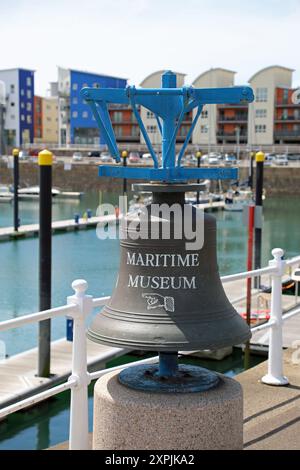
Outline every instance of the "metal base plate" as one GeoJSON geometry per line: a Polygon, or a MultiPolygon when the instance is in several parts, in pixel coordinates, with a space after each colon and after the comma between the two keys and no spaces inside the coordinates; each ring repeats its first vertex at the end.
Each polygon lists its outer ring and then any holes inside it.
{"type": "Polygon", "coordinates": [[[153,365],[141,365],[124,369],[118,376],[119,382],[127,387],[142,391],[158,393],[193,393],[206,391],[215,387],[219,384],[220,378],[217,374],[206,369],[198,367],[186,365],[179,365],[178,371],[175,376],[169,377],[159,376],[158,371],[158,364],[153,365]]]}

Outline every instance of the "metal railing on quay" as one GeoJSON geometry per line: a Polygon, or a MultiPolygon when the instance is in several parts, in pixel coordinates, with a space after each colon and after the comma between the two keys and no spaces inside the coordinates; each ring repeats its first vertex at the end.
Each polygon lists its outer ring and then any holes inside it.
{"type": "MultiPolygon", "coordinates": [[[[86,320],[95,308],[103,307],[110,298],[109,296],[96,298],[86,294],[88,283],[84,280],[76,280],[71,285],[76,294],[68,297],[66,305],[48,310],[27,315],[0,323],[0,331],[6,330],[23,326],[27,324],[67,315],[74,320],[73,333],[72,364],[70,377],[66,382],[43,391],[23,400],[19,401],[0,410],[0,420],[15,412],[36,404],[66,390],[71,390],[69,440],[69,449],[88,449],[88,387],[92,380],[98,379],[109,371],[118,370],[138,364],[156,362],[158,358],[154,357],[132,363],[94,372],[88,374],[87,363],[86,320]]],[[[300,265],[300,256],[287,260],[283,259],[284,252],[280,249],[274,249],[272,253],[273,259],[269,262],[269,266],[261,269],[220,277],[223,283],[255,277],[267,274],[271,277],[271,313],[269,322],[250,329],[254,332],[270,329],[270,341],[268,359],[268,374],[260,380],[264,383],[270,385],[287,385],[288,379],[283,375],[282,338],[282,330],[284,322],[300,313],[300,307],[296,307],[288,314],[282,316],[282,278],[285,274],[286,268],[300,265]]]]}

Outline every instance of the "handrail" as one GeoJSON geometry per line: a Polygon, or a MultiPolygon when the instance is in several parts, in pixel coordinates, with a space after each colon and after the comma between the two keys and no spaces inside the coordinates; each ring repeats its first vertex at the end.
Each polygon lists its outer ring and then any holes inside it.
{"type": "Polygon", "coordinates": [[[64,306],[47,310],[22,316],[17,318],[0,322],[0,331],[4,331],[9,329],[13,329],[24,325],[29,323],[38,322],[51,318],[55,318],[61,316],[67,315],[71,315],[73,311],[77,308],[76,305],[66,305],[64,306]]]}
{"type": "MultiPolygon", "coordinates": [[[[106,369],[90,373],[87,370],[86,334],[85,319],[95,308],[103,306],[110,298],[109,296],[96,298],[85,294],[88,287],[87,282],[83,280],[77,280],[71,284],[76,294],[67,298],[67,305],[27,315],[14,319],[0,322],[0,331],[3,331],[46,319],[66,315],[74,319],[74,325],[72,359],[72,373],[68,381],[1,409],[0,418],[37,403],[66,390],[71,389],[70,422],[69,449],[88,449],[88,386],[91,381],[97,379],[107,373],[106,369]]],[[[282,259],[284,251],[276,248],[272,252],[274,259],[269,262],[269,266],[261,269],[220,277],[224,283],[265,274],[272,275],[271,304],[271,319],[266,323],[250,329],[253,333],[269,329],[271,332],[268,363],[268,374],[261,379],[263,383],[273,385],[287,385],[288,379],[283,375],[282,344],[282,326],[285,321],[300,313],[300,307],[296,307],[286,315],[282,316],[282,277],[287,266],[293,266],[300,263],[300,256],[287,260],[282,259]]],[[[121,365],[109,369],[109,372],[138,364],[145,364],[157,361],[157,356],[125,365],[121,365]]]]}

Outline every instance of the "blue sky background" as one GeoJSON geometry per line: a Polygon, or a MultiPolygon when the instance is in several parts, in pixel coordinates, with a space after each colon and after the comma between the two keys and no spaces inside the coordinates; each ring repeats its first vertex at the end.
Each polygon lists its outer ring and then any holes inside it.
{"type": "Polygon", "coordinates": [[[0,68],[20,66],[36,69],[36,88],[38,93],[45,94],[49,81],[55,81],[57,65],[128,77],[132,83],[139,84],[144,77],[155,70],[167,68],[186,73],[188,82],[207,69],[218,66],[237,71],[237,84],[246,83],[252,74],[266,66],[278,64],[296,69],[294,76],[294,85],[300,85],[299,40],[300,16],[300,0],[115,0],[53,0],[45,2],[34,0],[0,0],[0,15],[1,19],[0,38],[1,43],[0,68]]]}

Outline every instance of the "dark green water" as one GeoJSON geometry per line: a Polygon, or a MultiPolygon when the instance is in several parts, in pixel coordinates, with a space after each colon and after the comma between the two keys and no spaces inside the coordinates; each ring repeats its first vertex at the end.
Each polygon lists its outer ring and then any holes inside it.
{"type": "MultiPolygon", "coordinates": [[[[71,284],[75,278],[85,278],[89,284],[89,293],[95,296],[109,295],[113,289],[119,264],[119,249],[117,240],[98,241],[94,230],[79,232],[62,233],[53,237],[53,306],[66,304],[66,297],[72,293],[71,284]]],[[[25,239],[17,241],[0,243],[0,321],[33,312],[38,310],[38,239],[25,239]]],[[[9,448],[43,448],[67,439],[68,425],[68,392],[30,411],[14,415],[0,425],[0,449],[9,448]]],[[[276,197],[265,200],[263,239],[263,265],[270,259],[272,247],[280,247],[285,249],[287,258],[300,254],[300,197],[276,197]]],[[[242,213],[216,212],[218,236],[218,258],[221,275],[229,274],[246,270],[247,233],[242,221],[242,213]]],[[[0,334],[0,340],[6,341],[7,354],[11,355],[36,346],[37,342],[37,326],[29,325],[23,328],[0,334]]],[[[83,212],[88,208],[97,209],[99,194],[87,194],[81,201],[71,205],[57,202],[53,204],[54,219],[71,218],[75,212],[83,212]]],[[[237,355],[224,363],[209,362],[208,367],[221,367],[221,371],[233,375],[242,370],[242,357],[237,355]]],[[[29,201],[20,205],[22,223],[31,223],[37,221],[38,211],[38,203],[29,201]]],[[[57,339],[65,335],[65,319],[58,319],[52,322],[52,338],[57,339]]],[[[0,226],[10,225],[12,207],[1,204],[0,209],[0,226]]],[[[117,203],[117,195],[106,195],[103,202],[117,203]]]]}

